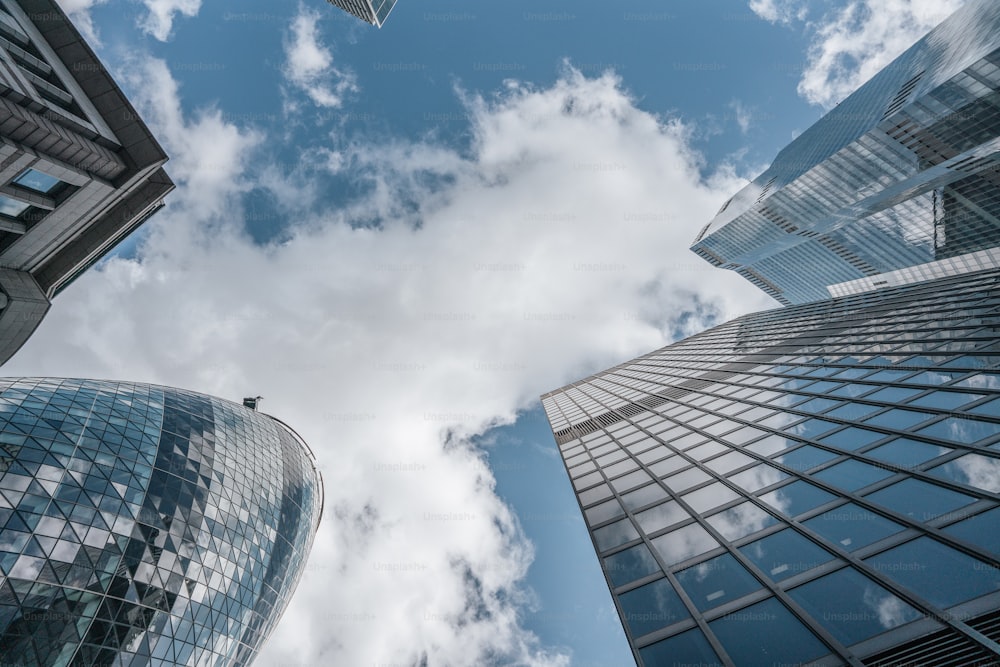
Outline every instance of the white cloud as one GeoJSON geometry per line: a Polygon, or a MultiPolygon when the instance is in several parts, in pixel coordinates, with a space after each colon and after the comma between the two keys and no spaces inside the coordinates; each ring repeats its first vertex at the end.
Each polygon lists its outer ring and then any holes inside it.
{"type": "MultiPolygon", "coordinates": [[[[845,98],[962,5],[964,0],[852,0],[846,4],[831,10],[819,20],[803,24],[811,39],[807,63],[798,87],[799,94],[811,103],[830,108],[845,98]]],[[[805,21],[806,6],[803,0],[751,0],[750,8],[763,18],[773,22],[791,24],[805,21]]]]}
{"type": "MultiPolygon", "coordinates": [[[[59,297],[37,333],[5,369],[8,374],[116,377],[185,387],[231,398],[263,393],[263,408],[295,426],[317,452],[326,482],[326,514],[303,581],[278,629],[257,664],[383,664],[564,666],[570,657],[543,646],[522,626],[521,615],[533,598],[521,585],[533,552],[515,517],[494,491],[493,474],[466,437],[514,417],[517,409],[536,403],[538,394],[666,343],[669,331],[695,329],[716,314],[730,316],[768,304],[764,295],[731,272],[714,269],[686,250],[697,231],[744,181],[723,170],[705,184],[682,122],[660,120],[636,108],[612,74],[589,80],[569,68],[550,89],[512,83],[500,98],[467,97],[473,143],[463,152],[431,143],[366,143],[303,149],[367,177],[371,193],[336,210],[302,213],[288,240],[262,248],[242,234],[239,198],[259,172],[244,169],[266,161],[263,138],[226,123],[217,110],[183,114],[176,85],[161,61],[135,62],[133,87],[144,82],[137,104],[172,156],[171,171],[181,187],[148,226],[150,232],[136,259],[113,259],[85,274],[59,297]]],[[[286,202],[295,179],[279,183],[286,202]]],[[[303,178],[322,179],[323,164],[303,178]]],[[[302,184],[305,202],[316,187],[302,184]]]]}
{"type": "Polygon", "coordinates": [[[90,10],[94,7],[101,4],[105,4],[108,0],[58,0],[58,4],[69,16],[73,22],[74,26],[80,31],[91,45],[99,46],[101,42],[91,17],[90,10]]]}
{"type": "Polygon", "coordinates": [[[331,51],[321,42],[317,27],[322,15],[318,11],[306,9],[300,5],[299,9],[291,24],[291,36],[284,41],[285,59],[284,74],[295,87],[306,93],[314,105],[330,108],[339,108],[343,103],[345,95],[358,89],[353,73],[335,68],[331,51]]]}
{"type": "Polygon", "coordinates": [[[177,13],[187,17],[193,17],[197,15],[201,6],[201,0],[142,0],[149,13],[141,22],[140,27],[146,32],[161,41],[167,41],[172,30],[174,17],[177,13]]]}
{"type": "Polygon", "coordinates": [[[735,120],[742,134],[746,134],[749,130],[755,114],[755,109],[747,106],[740,100],[735,100],[730,103],[730,107],[733,111],[735,120]]]}

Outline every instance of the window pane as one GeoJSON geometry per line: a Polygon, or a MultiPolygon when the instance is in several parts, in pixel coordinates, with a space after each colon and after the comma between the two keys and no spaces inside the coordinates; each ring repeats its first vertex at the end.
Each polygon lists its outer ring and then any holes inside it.
{"type": "Polygon", "coordinates": [[[760,589],[761,585],[731,554],[727,553],[681,571],[676,574],[678,580],[699,610],[705,611],[760,589]]]}
{"type": "Polygon", "coordinates": [[[946,391],[941,390],[933,392],[910,403],[910,405],[922,407],[934,408],[946,411],[952,410],[983,397],[983,394],[974,394],[946,391]]]}
{"type": "Polygon", "coordinates": [[[639,535],[629,519],[626,518],[593,531],[594,539],[600,552],[619,546],[639,537],[639,535]]]}
{"type": "Polygon", "coordinates": [[[36,191],[43,194],[47,194],[63,182],[56,178],[35,169],[29,168],[20,174],[13,182],[22,187],[36,191]]]}
{"type": "Polygon", "coordinates": [[[853,503],[848,503],[805,521],[804,525],[831,542],[836,543],[849,551],[861,548],[903,530],[903,526],[853,503]]]}
{"type": "Polygon", "coordinates": [[[917,479],[909,478],[868,495],[866,498],[919,521],[926,521],[947,513],[974,502],[976,498],[917,479]]]}
{"type": "Polygon", "coordinates": [[[0,195],[0,214],[15,218],[25,211],[29,206],[29,204],[7,196],[0,195]]]}
{"type": "Polygon", "coordinates": [[[802,480],[798,480],[761,496],[762,500],[778,510],[790,516],[794,516],[810,510],[834,499],[833,495],[817,487],[802,480]]]}
{"type": "Polygon", "coordinates": [[[738,549],[774,580],[779,581],[806,571],[834,559],[834,556],[790,528],[743,546],[738,549]]]}
{"type": "Polygon", "coordinates": [[[884,434],[855,427],[848,427],[842,431],[827,437],[820,439],[823,443],[849,451],[853,451],[887,436],[884,434]]]}
{"type": "MultiPolygon", "coordinates": [[[[804,664],[827,654],[829,649],[818,639],[777,600],[772,598],[729,614],[709,624],[736,665],[753,665],[804,664]]],[[[653,664],[672,664],[666,662],[653,664]]]]}
{"type": "Polygon", "coordinates": [[[848,567],[793,589],[789,594],[816,619],[821,619],[823,624],[835,637],[846,645],[858,643],[893,628],[922,617],[918,611],[854,569],[848,567]]]}
{"type": "Polygon", "coordinates": [[[692,524],[655,538],[652,542],[654,547],[668,566],[678,563],[716,548],[719,544],[704,528],[697,524],[692,524]]]}
{"type": "Polygon", "coordinates": [[[635,638],[690,617],[691,616],[667,579],[661,579],[623,594],[619,598],[623,612],[623,618],[635,638]]]}
{"type": "Polygon", "coordinates": [[[829,412],[826,416],[847,420],[859,420],[876,411],[882,409],[881,406],[869,405],[861,403],[848,403],[829,412]]]}
{"type": "Polygon", "coordinates": [[[600,486],[581,492],[579,495],[582,505],[586,506],[590,504],[614,496],[607,484],[601,484],[600,486]]]}
{"type": "Polygon", "coordinates": [[[818,436],[831,430],[839,426],[838,424],[820,419],[810,419],[791,428],[785,429],[787,433],[804,438],[814,439],[818,436]]]}
{"type": "Polygon", "coordinates": [[[610,478],[629,472],[638,468],[638,464],[633,459],[627,459],[605,467],[604,470],[606,476],[610,478]]]}
{"type": "Polygon", "coordinates": [[[775,461],[800,472],[808,470],[821,464],[838,457],[840,455],[810,445],[806,445],[793,451],[775,458],[775,461]]]}
{"type": "Polygon", "coordinates": [[[722,663],[703,634],[699,629],[695,628],[638,650],[643,662],[647,666],[697,665],[701,667],[722,667],[722,663]]]}
{"type": "Polygon", "coordinates": [[[799,441],[777,434],[773,434],[765,438],[745,447],[745,449],[764,456],[768,456],[799,444],[799,441]]]}
{"type": "Polygon", "coordinates": [[[789,475],[771,466],[762,464],[731,476],[729,480],[746,491],[751,493],[786,479],[789,475]]]}
{"type": "Polygon", "coordinates": [[[874,568],[900,584],[909,588],[933,604],[943,607],[949,607],[1000,589],[1000,570],[942,544],[928,537],[921,537],[865,560],[874,568]]]}
{"type": "Polygon", "coordinates": [[[690,505],[694,511],[700,514],[740,497],[737,493],[727,487],[720,482],[714,483],[683,496],[682,499],[690,505]]]}
{"type": "Polygon", "coordinates": [[[610,500],[585,510],[585,515],[589,524],[594,525],[626,514],[624,510],[616,499],[610,500]]]}
{"type": "Polygon", "coordinates": [[[1000,492],[1000,459],[971,453],[937,467],[928,470],[930,474],[994,493],[1000,492]]]}
{"type": "Polygon", "coordinates": [[[709,442],[692,449],[687,452],[688,455],[697,460],[701,461],[711,456],[719,453],[728,449],[726,446],[717,442],[709,442]]]}
{"type": "Polygon", "coordinates": [[[632,510],[637,508],[668,497],[667,492],[658,485],[654,483],[622,495],[622,502],[627,509],[632,510]]]}
{"type": "Polygon", "coordinates": [[[963,444],[972,444],[1000,432],[1000,424],[989,423],[968,418],[950,417],[918,431],[922,435],[935,437],[963,444]]]}
{"type": "Polygon", "coordinates": [[[711,479],[710,475],[699,469],[692,468],[671,476],[664,479],[664,483],[674,492],[679,493],[711,479]]]}
{"type": "Polygon", "coordinates": [[[778,520],[749,501],[741,504],[707,518],[707,522],[728,540],[734,541],[774,524],[778,520]]]}
{"type": "Polygon", "coordinates": [[[738,451],[732,451],[719,457],[706,462],[704,465],[719,474],[724,474],[753,462],[756,460],[738,451]]]}
{"type": "Polygon", "coordinates": [[[619,493],[626,491],[652,480],[648,473],[640,469],[618,478],[610,481],[611,486],[619,493]]]}
{"type": "Polygon", "coordinates": [[[867,456],[898,465],[905,468],[914,467],[924,462],[954,450],[949,448],[904,438],[899,438],[865,453],[867,456]]]}
{"type": "Polygon", "coordinates": [[[892,409],[867,420],[865,424],[900,430],[904,430],[916,424],[926,421],[935,415],[928,413],[919,412],[901,409],[892,409]]]}
{"type": "Polygon", "coordinates": [[[814,477],[849,491],[854,491],[862,488],[893,475],[890,471],[856,460],[850,459],[815,473],[814,477]]]}
{"type": "Polygon", "coordinates": [[[653,573],[661,571],[655,559],[644,544],[640,544],[603,559],[605,570],[614,586],[620,586],[631,582],[653,573]]]}
{"type": "Polygon", "coordinates": [[[672,500],[639,513],[635,515],[636,521],[647,535],[689,518],[689,514],[675,501],[672,500]]]}
{"type": "Polygon", "coordinates": [[[596,484],[603,481],[604,479],[600,472],[596,472],[596,471],[575,479],[572,482],[575,489],[580,490],[596,484]]]}
{"type": "Polygon", "coordinates": [[[994,553],[1000,553],[1000,508],[996,508],[944,528],[943,531],[994,553]]]}
{"type": "Polygon", "coordinates": [[[662,477],[670,473],[689,465],[689,462],[680,456],[674,456],[668,459],[663,460],[649,466],[649,469],[657,476],[662,477]]]}

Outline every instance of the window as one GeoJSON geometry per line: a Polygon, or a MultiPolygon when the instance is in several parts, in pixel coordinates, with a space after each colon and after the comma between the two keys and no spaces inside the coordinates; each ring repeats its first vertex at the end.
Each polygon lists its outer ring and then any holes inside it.
{"type": "Polygon", "coordinates": [[[647,535],[690,518],[688,514],[676,501],[672,500],[639,513],[635,515],[636,521],[647,535]]]}
{"type": "Polygon", "coordinates": [[[618,492],[621,493],[652,480],[648,473],[640,469],[610,481],[611,486],[618,492]]]}
{"type": "Polygon", "coordinates": [[[812,569],[822,564],[833,560],[834,556],[798,533],[790,529],[786,529],[744,546],[738,549],[776,582],[812,569]]]}
{"type": "Polygon", "coordinates": [[[818,472],[812,475],[816,478],[843,489],[852,492],[870,485],[893,475],[890,471],[853,459],[849,459],[818,472]]]}
{"type": "Polygon", "coordinates": [[[666,475],[689,465],[688,461],[680,456],[676,456],[663,460],[649,466],[649,470],[659,477],[666,475]]]}
{"type": "Polygon", "coordinates": [[[45,173],[29,167],[12,181],[18,186],[43,194],[50,194],[57,190],[64,182],[45,173]]]}
{"type": "Polygon", "coordinates": [[[739,468],[754,462],[754,459],[740,452],[733,451],[706,462],[704,465],[719,474],[725,474],[739,468]]]}
{"type": "Polygon", "coordinates": [[[622,502],[630,511],[665,498],[669,495],[657,484],[651,484],[625,494],[622,497],[622,502]]]}
{"type": "Polygon", "coordinates": [[[805,481],[797,480],[780,488],[761,496],[762,500],[778,510],[790,516],[794,516],[808,511],[825,503],[835,499],[835,496],[805,481]]]}
{"type": "Polygon", "coordinates": [[[976,498],[921,480],[909,478],[868,495],[867,499],[919,521],[928,521],[974,502],[976,498]]]}
{"type": "Polygon", "coordinates": [[[952,451],[950,448],[926,443],[905,438],[899,438],[869,451],[865,455],[905,468],[915,467],[924,462],[952,451]]]}
{"type": "Polygon", "coordinates": [[[930,474],[993,493],[1000,493],[1000,459],[971,453],[929,470],[930,474]]]}
{"type": "Polygon", "coordinates": [[[590,508],[584,511],[586,517],[589,524],[594,525],[623,515],[626,513],[617,500],[613,499],[590,508]]]}
{"type": "MultiPolygon", "coordinates": [[[[754,665],[803,664],[813,661],[829,652],[825,645],[818,639],[776,599],[772,598],[724,616],[710,623],[710,627],[716,635],[736,665],[754,665]]],[[[666,662],[646,664],[672,664],[666,662]]]]}
{"type": "Polygon", "coordinates": [[[676,575],[678,580],[699,610],[705,611],[760,589],[761,585],[731,554],[726,553],[702,563],[680,571],[676,575]]]}
{"type": "Polygon", "coordinates": [[[682,499],[690,505],[695,512],[701,514],[708,510],[722,505],[740,497],[737,493],[730,489],[720,482],[716,482],[707,486],[682,496],[682,499]]]}
{"type": "Polygon", "coordinates": [[[691,468],[682,472],[673,475],[664,479],[664,483],[675,493],[679,493],[711,479],[710,475],[699,469],[695,468],[691,468]]]}
{"type": "Polygon", "coordinates": [[[811,445],[806,445],[788,453],[775,458],[775,461],[800,472],[805,471],[838,457],[839,455],[811,445]]]}
{"type": "Polygon", "coordinates": [[[707,522],[728,540],[734,541],[777,523],[777,519],[750,502],[745,502],[707,518],[707,522]]]}
{"type": "Polygon", "coordinates": [[[903,526],[853,503],[848,503],[823,513],[804,522],[804,525],[831,542],[839,545],[849,551],[856,550],[904,530],[903,526]]]}
{"type": "Polygon", "coordinates": [[[593,531],[594,539],[599,551],[603,552],[626,543],[632,540],[639,538],[639,535],[629,519],[626,518],[593,531]]]}
{"type": "Polygon", "coordinates": [[[871,425],[897,430],[905,430],[916,424],[926,421],[935,416],[934,414],[901,409],[891,409],[883,413],[869,419],[864,423],[871,425]]]}
{"type": "Polygon", "coordinates": [[[661,579],[623,594],[619,598],[625,622],[635,638],[691,617],[685,606],[667,579],[661,579]]]}
{"type": "Polygon", "coordinates": [[[701,667],[722,667],[722,663],[699,628],[695,628],[638,650],[645,665],[679,665],[684,664],[697,665],[701,667]]]}
{"type": "Polygon", "coordinates": [[[921,435],[929,436],[964,444],[971,444],[1000,433],[1000,424],[986,422],[960,417],[948,417],[917,432],[921,435]]]}
{"type": "Polygon", "coordinates": [[[623,551],[603,559],[604,569],[614,586],[621,586],[661,570],[645,544],[639,544],[623,551]]]}
{"type": "Polygon", "coordinates": [[[933,604],[946,608],[1000,589],[1000,570],[940,543],[928,537],[921,537],[865,560],[874,568],[898,583],[909,588],[933,604]]]}
{"type": "Polygon", "coordinates": [[[943,531],[956,537],[976,545],[993,553],[1000,553],[1000,508],[995,508],[946,527],[943,531]]]}
{"type": "Polygon", "coordinates": [[[19,217],[23,212],[29,208],[30,204],[4,195],[0,195],[0,214],[8,217],[15,218],[19,217]]]}
{"type": "Polygon", "coordinates": [[[704,528],[697,524],[692,524],[655,538],[652,542],[654,547],[668,566],[673,565],[718,547],[718,543],[704,528]]]}
{"type": "Polygon", "coordinates": [[[766,464],[762,464],[743,471],[729,477],[730,481],[746,491],[752,493],[761,489],[765,488],[788,478],[788,474],[766,464]]]}
{"type": "Polygon", "coordinates": [[[844,450],[853,451],[886,437],[886,435],[877,432],[855,427],[849,427],[841,431],[826,437],[822,438],[821,442],[844,450]]]}
{"type": "Polygon", "coordinates": [[[805,584],[790,591],[790,596],[815,618],[822,620],[824,626],[840,641],[846,645],[852,645],[891,629],[922,617],[921,613],[876,583],[852,568],[848,567],[805,584]]]}

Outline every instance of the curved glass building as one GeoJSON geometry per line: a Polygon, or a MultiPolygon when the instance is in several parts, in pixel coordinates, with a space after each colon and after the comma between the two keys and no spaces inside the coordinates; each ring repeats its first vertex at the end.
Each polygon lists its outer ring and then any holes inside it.
{"type": "Polygon", "coordinates": [[[322,513],[322,481],[306,444],[282,422],[234,403],[178,389],[141,384],[71,379],[0,379],[0,665],[244,665],[250,663],[277,622],[299,578],[322,513]]]}

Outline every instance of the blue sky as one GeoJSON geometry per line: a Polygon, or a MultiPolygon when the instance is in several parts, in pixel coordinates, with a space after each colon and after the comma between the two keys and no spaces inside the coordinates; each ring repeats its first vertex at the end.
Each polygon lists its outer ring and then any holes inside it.
{"type": "Polygon", "coordinates": [[[614,3],[516,0],[476,5],[448,0],[400,0],[383,29],[373,29],[321,1],[219,3],[196,0],[64,0],[76,20],[171,156],[168,170],[179,186],[163,212],[59,297],[42,327],[6,369],[12,374],[107,377],[169,384],[231,398],[263,394],[265,410],[296,426],[317,452],[327,485],[326,516],[298,593],[257,664],[628,666],[632,660],[537,396],[737,314],[774,305],[740,278],[709,267],[686,249],[724,200],[763,168],[783,145],[960,3],[922,0],[723,0],[614,3]]]}

